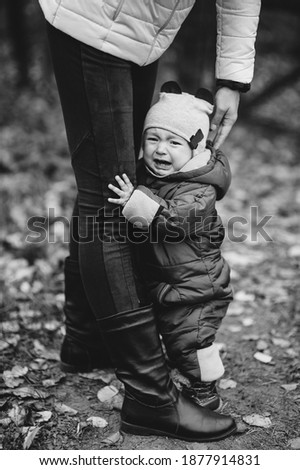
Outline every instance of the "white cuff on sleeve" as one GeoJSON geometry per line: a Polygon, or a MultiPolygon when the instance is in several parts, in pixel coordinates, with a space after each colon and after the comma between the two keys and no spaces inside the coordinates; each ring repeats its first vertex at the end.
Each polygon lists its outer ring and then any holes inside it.
{"type": "Polygon", "coordinates": [[[159,203],[147,195],[143,191],[136,189],[133,193],[129,200],[126,204],[122,212],[125,218],[135,226],[141,228],[146,228],[150,226],[157,212],[160,207],[159,203]]]}

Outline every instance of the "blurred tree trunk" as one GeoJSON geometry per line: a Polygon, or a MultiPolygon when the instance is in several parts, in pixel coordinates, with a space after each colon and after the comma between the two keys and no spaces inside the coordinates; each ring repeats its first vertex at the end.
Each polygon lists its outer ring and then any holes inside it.
{"type": "Polygon", "coordinates": [[[160,60],[160,65],[159,69],[160,73],[157,88],[165,81],[174,80],[178,82],[183,90],[190,93],[195,93],[199,87],[205,87],[213,91],[214,85],[214,77],[216,50],[216,9],[214,0],[196,0],[195,4],[190,14],[184,23],[173,43],[160,60]]]}
{"type": "Polygon", "coordinates": [[[286,11],[294,12],[299,14],[300,12],[300,7],[299,0],[286,0],[288,1],[284,2],[281,0],[262,0],[263,8],[266,9],[273,9],[271,10],[278,9],[282,9],[286,11]]]}
{"type": "Polygon", "coordinates": [[[19,78],[18,82],[20,86],[26,86],[29,82],[29,49],[28,30],[26,22],[26,16],[25,12],[27,4],[27,0],[5,0],[5,4],[7,17],[7,28],[13,48],[13,52],[18,69],[19,78]]]}
{"type": "Polygon", "coordinates": [[[178,36],[178,55],[177,66],[179,70],[179,82],[191,92],[196,91],[200,86],[212,89],[214,85],[214,76],[216,51],[216,7],[214,1],[200,0],[196,0],[196,3],[191,13],[184,24],[178,36]]]}

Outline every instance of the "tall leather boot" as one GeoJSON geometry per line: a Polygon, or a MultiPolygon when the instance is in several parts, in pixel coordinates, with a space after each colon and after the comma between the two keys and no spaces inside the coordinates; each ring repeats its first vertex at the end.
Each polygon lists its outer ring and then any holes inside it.
{"type": "Polygon", "coordinates": [[[116,376],[125,384],[125,396],[121,414],[121,430],[132,434],[145,435],[162,435],[189,441],[195,441],[202,442],[219,440],[233,434],[237,428],[233,419],[197,405],[178,391],[171,380],[165,360],[157,330],[156,321],[152,307],[146,307],[97,320],[103,334],[113,362],[116,368],[116,376]]]}
{"type": "Polygon", "coordinates": [[[65,259],[65,303],[64,310],[65,316],[66,334],[63,341],[61,349],[61,369],[66,372],[87,372],[95,368],[102,368],[113,367],[95,318],[90,307],[86,297],[81,278],[78,262],[68,257],[65,259]]]}

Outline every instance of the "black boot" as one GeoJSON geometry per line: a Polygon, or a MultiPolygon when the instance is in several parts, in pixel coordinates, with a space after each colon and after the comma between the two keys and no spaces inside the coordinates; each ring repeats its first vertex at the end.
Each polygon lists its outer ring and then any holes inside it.
{"type": "Polygon", "coordinates": [[[61,369],[66,372],[86,372],[90,371],[94,368],[102,368],[113,367],[95,318],[87,300],[81,279],[78,263],[67,256],[65,262],[65,304],[64,311],[65,315],[66,335],[63,341],[61,349],[61,369]]]}
{"type": "Polygon", "coordinates": [[[150,306],[129,312],[123,312],[113,316],[98,320],[99,326],[102,331],[113,362],[116,368],[116,375],[125,384],[125,396],[121,414],[121,430],[132,434],[145,435],[162,435],[185,440],[202,442],[219,440],[233,434],[237,428],[234,421],[230,416],[223,416],[197,405],[178,391],[171,380],[162,350],[153,310],[150,306]]]}

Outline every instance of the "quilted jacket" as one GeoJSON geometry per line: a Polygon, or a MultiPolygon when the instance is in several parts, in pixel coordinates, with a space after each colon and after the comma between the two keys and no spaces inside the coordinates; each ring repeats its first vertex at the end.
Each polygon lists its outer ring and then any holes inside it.
{"type": "Polygon", "coordinates": [[[165,306],[177,304],[190,305],[218,299],[232,300],[232,291],[230,285],[230,272],[228,264],[222,256],[220,249],[224,236],[224,229],[221,219],[217,213],[215,203],[225,195],[230,184],[231,176],[228,160],[221,151],[213,151],[207,165],[197,168],[197,156],[189,161],[180,171],[162,178],[157,178],[146,169],[142,161],[138,173],[138,178],[141,183],[134,191],[123,210],[123,214],[138,230],[136,239],[145,278],[150,289],[153,301],[165,306]],[[140,233],[141,228],[147,231],[140,233]]]}
{"type": "MultiPolygon", "coordinates": [[[[140,65],[146,65],[158,59],[170,45],[193,6],[196,0],[47,0],[38,0],[46,18],[53,26],[84,43],[120,58],[131,61],[140,65]]],[[[217,12],[217,47],[216,78],[246,83],[250,83],[253,77],[254,59],[255,53],[254,49],[260,9],[260,0],[216,0],[217,12]]]]}

